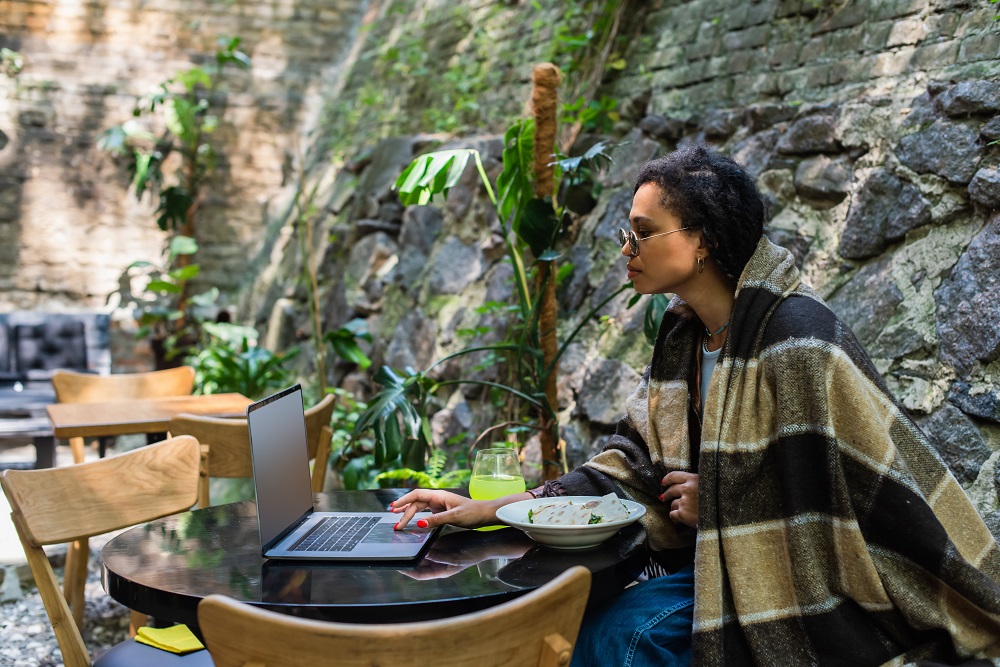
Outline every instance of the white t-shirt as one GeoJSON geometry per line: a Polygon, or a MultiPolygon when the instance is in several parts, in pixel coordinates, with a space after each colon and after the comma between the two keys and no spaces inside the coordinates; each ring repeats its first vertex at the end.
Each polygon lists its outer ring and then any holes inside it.
{"type": "Polygon", "coordinates": [[[705,347],[705,343],[703,343],[701,370],[701,379],[700,388],[702,409],[703,413],[705,409],[708,388],[710,380],[718,359],[722,351],[722,347],[714,351],[708,351],[705,347]]]}

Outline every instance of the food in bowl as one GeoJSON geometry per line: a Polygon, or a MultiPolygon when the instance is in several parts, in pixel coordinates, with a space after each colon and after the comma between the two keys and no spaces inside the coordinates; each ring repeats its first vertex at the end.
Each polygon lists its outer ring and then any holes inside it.
{"type": "Polygon", "coordinates": [[[629,518],[629,513],[624,504],[614,493],[610,493],[600,498],[584,502],[564,501],[557,501],[537,507],[528,511],[528,522],[535,525],[585,525],[607,523],[629,518]]]}

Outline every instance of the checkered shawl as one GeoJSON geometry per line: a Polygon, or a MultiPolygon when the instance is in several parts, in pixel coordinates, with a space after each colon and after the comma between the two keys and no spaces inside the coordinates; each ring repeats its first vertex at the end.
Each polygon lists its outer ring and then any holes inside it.
{"type": "MultiPolygon", "coordinates": [[[[790,254],[763,238],[739,282],[727,341],[708,389],[699,459],[699,522],[695,563],[694,661],[696,665],[902,665],[923,660],[955,664],[983,657],[974,664],[1000,665],[1000,549],[962,490],[915,424],[895,401],[852,333],[801,281],[790,254]]],[[[604,450],[585,465],[556,481],[551,492],[578,494],[616,490],[646,506],[650,549],[671,549],[691,540],[671,523],[657,495],[666,470],[691,470],[688,383],[701,324],[686,305],[675,299],[662,321],[650,368],[627,402],[627,414],[604,450]]]]}

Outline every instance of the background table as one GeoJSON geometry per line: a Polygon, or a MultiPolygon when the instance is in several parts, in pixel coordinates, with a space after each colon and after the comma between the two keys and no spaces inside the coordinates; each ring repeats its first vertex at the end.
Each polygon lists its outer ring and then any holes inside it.
{"type": "MultiPolygon", "coordinates": [[[[406,565],[333,564],[271,561],[261,557],[255,505],[250,501],[187,512],[133,528],[108,541],[102,552],[102,580],[109,595],[126,606],[164,620],[197,626],[197,602],[214,592],[285,613],[324,620],[364,623],[402,622],[440,618],[478,610],[512,599],[550,581],[572,565],[584,565],[593,573],[591,604],[601,603],[624,588],[646,565],[645,533],[637,522],[599,547],[585,550],[555,550],[540,546],[512,527],[493,531],[472,531],[446,527],[420,561],[406,565]]],[[[317,510],[378,511],[405,492],[395,489],[372,491],[346,491],[317,495],[317,510]]]]}
{"type": "Polygon", "coordinates": [[[51,421],[55,437],[65,439],[76,437],[95,437],[166,432],[171,418],[180,414],[245,416],[245,410],[252,400],[239,393],[182,396],[97,403],[55,403],[45,407],[51,421]]]}

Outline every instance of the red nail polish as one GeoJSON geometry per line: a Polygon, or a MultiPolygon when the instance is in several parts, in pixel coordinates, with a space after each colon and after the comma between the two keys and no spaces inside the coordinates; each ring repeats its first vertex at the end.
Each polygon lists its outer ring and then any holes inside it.
{"type": "Polygon", "coordinates": [[[424,528],[428,527],[428,523],[426,519],[421,519],[417,521],[417,527],[420,528],[424,528]]]}
{"type": "Polygon", "coordinates": [[[664,497],[665,493],[664,491],[664,493],[659,495],[659,499],[662,501],[664,497]]]}
{"type": "Polygon", "coordinates": [[[389,503],[389,507],[393,507],[394,505],[394,501],[389,503]]]}
{"type": "Polygon", "coordinates": [[[400,530],[398,521],[394,526],[394,530],[400,530]]]}

